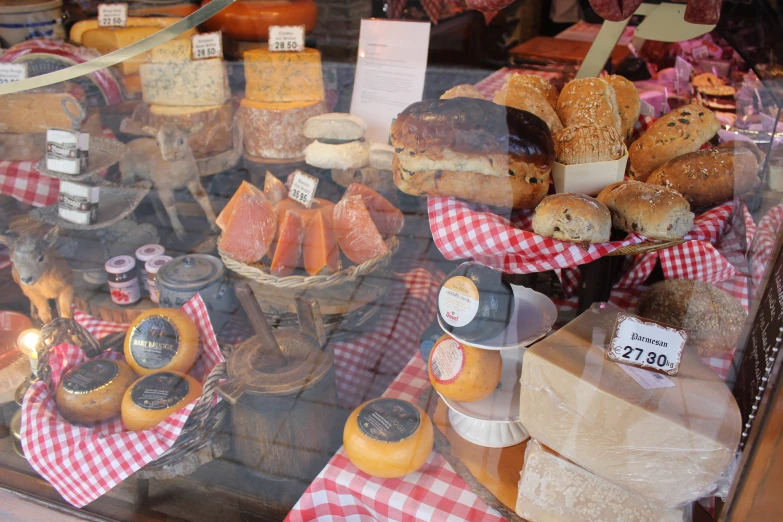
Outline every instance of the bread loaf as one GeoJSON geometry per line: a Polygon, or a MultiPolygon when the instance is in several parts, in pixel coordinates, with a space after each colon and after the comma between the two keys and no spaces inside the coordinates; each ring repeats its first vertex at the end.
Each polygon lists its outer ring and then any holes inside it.
{"type": "Polygon", "coordinates": [[[527,111],[541,118],[547,125],[553,134],[560,131],[563,127],[556,112],[541,94],[536,90],[528,86],[516,83],[509,83],[496,93],[493,99],[494,103],[511,107],[521,110],[527,111]]]}
{"type": "Polygon", "coordinates": [[[563,89],[558,98],[557,113],[563,125],[568,126],[578,123],[593,120],[599,124],[614,127],[619,133],[623,132],[614,88],[605,80],[597,78],[586,78],[569,82],[563,89]]]}
{"type": "Polygon", "coordinates": [[[556,153],[556,161],[565,165],[570,165],[617,160],[626,154],[627,150],[619,133],[612,126],[600,125],[591,121],[587,121],[569,126],[554,135],[553,139],[556,153]]]}
{"type": "Polygon", "coordinates": [[[579,194],[555,194],[546,197],[537,205],[532,221],[533,230],[540,235],[566,241],[581,243],[600,243],[609,241],[611,229],[611,219],[610,212],[604,204],[593,198],[579,194]]]}
{"type": "Polygon", "coordinates": [[[741,332],[748,315],[740,301],[709,283],[689,280],[668,280],[653,284],[640,295],[637,314],[642,317],[686,329],[688,333],[687,347],[696,349],[701,357],[720,357],[732,352],[737,346],[741,332]]]}
{"type": "Polygon", "coordinates": [[[690,104],[668,113],[653,123],[646,133],[633,143],[629,148],[630,173],[636,180],[646,181],[650,174],[670,160],[687,153],[696,151],[705,143],[711,139],[720,128],[720,123],[714,114],[707,108],[698,105],[690,104]]]}
{"type": "Polygon", "coordinates": [[[512,73],[506,80],[505,86],[511,88],[512,90],[518,86],[525,86],[535,90],[546,100],[548,104],[554,108],[557,106],[558,92],[556,88],[546,79],[540,76],[532,74],[524,74],[512,73]]]}
{"type": "Polygon", "coordinates": [[[461,84],[451,88],[444,92],[439,99],[450,99],[462,97],[480,99],[485,99],[482,93],[472,85],[468,84],[461,84]]]}
{"type": "Polygon", "coordinates": [[[609,185],[598,194],[597,199],[606,205],[611,211],[613,227],[629,233],[635,232],[652,239],[670,240],[683,237],[693,226],[694,215],[690,210],[690,204],[677,192],[668,188],[635,181],[626,181],[609,185]]]}
{"type": "Polygon", "coordinates": [[[639,118],[641,106],[641,101],[638,91],[632,82],[622,76],[614,75],[606,77],[606,81],[614,88],[622,127],[621,132],[622,136],[628,141],[632,135],[634,126],[639,118]]]}
{"type": "Polygon", "coordinates": [[[751,150],[739,147],[735,148],[721,147],[684,154],[670,161],[652,173],[646,183],[667,187],[676,190],[694,207],[713,205],[746,193],[758,187],[760,182],[756,157],[751,150]]]}

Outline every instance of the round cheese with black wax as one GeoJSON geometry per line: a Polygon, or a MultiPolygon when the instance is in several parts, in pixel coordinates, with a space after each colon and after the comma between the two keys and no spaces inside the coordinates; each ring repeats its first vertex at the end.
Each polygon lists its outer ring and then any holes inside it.
{"type": "Polygon", "coordinates": [[[119,414],[123,396],[128,387],[136,380],[137,376],[127,364],[121,361],[116,361],[105,359],[97,359],[84,362],[68,370],[62,377],[55,394],[55,401],[59,413],[67,420],[72,423],[83,424],[90,424],[111,418],[119,414]]]}
{"type": "Polygon", "coordinates": [[[192,368],[199,354],[199,333],[195,324],[186,313],[175,309],[159,308],[149,310],[141,314],[132,324],[125,337],[124,352],[126,362],[138,375],[147,375],[160,371],[170,371],[186,373],[192,368]]]}
{"type": "Polygon", "coordinates": [[[153,428],[162,422],[170,415],[181,409],[200,396],[202,392],[202,385],[195,379],[189,375],[177,372],[162,371],[139,378],[128,388],[123,397],[121,410],[123,423],[127,429],[135,431],[153,428]]]}

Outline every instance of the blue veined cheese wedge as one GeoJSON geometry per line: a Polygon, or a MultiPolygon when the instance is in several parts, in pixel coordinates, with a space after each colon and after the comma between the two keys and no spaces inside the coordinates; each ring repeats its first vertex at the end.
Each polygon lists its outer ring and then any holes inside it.
{"type": "Polygon", "coordinates": [[[201,106],[220,105],[226,103],[231,96],[224,62],[220,59],[207,59],[207,60],[160,63],[146,63],[141,66],[140,72],[143,100],[149,104],[173,106],[201,106]]]}

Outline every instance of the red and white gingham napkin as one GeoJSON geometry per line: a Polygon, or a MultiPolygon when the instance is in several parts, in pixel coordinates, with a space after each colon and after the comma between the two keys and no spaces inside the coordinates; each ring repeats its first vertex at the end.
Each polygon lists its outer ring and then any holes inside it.
{"type": "Polygon", "coordinates": [[[783,204],[779,204],[770,209],[759,221],[757,232],[753,242],[751,259],[752,263],[752,280],[754,288],[760,288],[765,274],[770,263],[774,262],[775,248],[777,241],[777,235],[783,225],[783,204]]]}
{"type": "MultiPolygon", "coordinates": [[[[384,479],[370,476],[356,468],[349,460],[341,448],[314,480],[285,519],[292,522],[322,520],[370,520],[383,522],[404,520],[428,522],[437,521],[464,521],[501,522],[503,518],[476,496],[470,488],[441,455],[434,451],[424,465],[417,471],[399,479],[384,479]]],[[[383,396],[402,399],[416,403],[420,394],[430,386],[425,365],[420,355],[416,353],[387,389],[383,396]]]]}
{"type": "MultiPolygon", "coordinates": [[[[169,417],[154,429],[139,431],[126,431],[120,418],[116,418],[89,426],[76,426],[65,421],[57,412],[53,393],[44,382],[38,381],[33,384],[26,393],[22,407],[21,430],[22,446],[27,459],[36,471],[50,482],[67,501],[79,508],[97,499],[136,471],[166,452],[176,441],[195,405],[195,401],[169,417]]],[[[204,304],[198,294],[180,308],[197,324],[200,336],[200,356],[190,375],[202,382],[217,363],[224,362],[204,304]]],[[[64,344],[54,348],[50,355],[52,384],[55,390],[64,372],[74,365],[86,360],[84,353],[76,346],[64,344]]],[[[99,321],[79,312],[74,318],[98,339],[112,332],[126,330],[128,326],[99,321]]],[[[122,359],[122,354],[103,354],[98,358],[122,359]]]]}

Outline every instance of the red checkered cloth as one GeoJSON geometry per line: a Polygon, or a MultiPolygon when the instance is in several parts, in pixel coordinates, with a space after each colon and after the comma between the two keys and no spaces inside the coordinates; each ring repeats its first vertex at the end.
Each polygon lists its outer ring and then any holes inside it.
{"type": "MultiPolygon", "coordinates": [[[[31,386],[25,395],[22,407],[21,430],[22,446],[29,462],[38,473],[48,480],[67,501],[77,507],[81,507],[97,499],[136,471],[168,450],[177,439],[196,402],[171,415],[154,429],[139,431],[126,431],[120,418],[116,418],[98,423],[91,427],[73,425],[64,420],[57,412],[53,393],[44,382],[38,381],[31,386]]],[[[181,308],[197,325],[200,335],[200,357],[190,374],[202,383],[217,363],[224,362],[204,304],[197,294],[181,308]]],[[[76,346],[64,344],[53,348],[49,360],[53,386],[56,390],[64,371],[85,360],[85,354],[76,346]]],[[[110,333],[127,329],[127,325],[121,325],[99,321],[79,311],[74,318],[96,337],[100,338],[110,333]]],[[[103,354],[98,358],[122,359],[122,354],[112,353],[103,354]]]]}
{"type": "MultiPolygon", "coordinates": [[[[290,522],[322,520],[424,521],[463,521],[501,522],[503,518],[476,496],[465,482],[439,453],[433,451],[426,463],[417,471],[399,479],[384,479],[370,476],[359,470],[350,462],[341,448],[314,480],[286,518],[290,522]]],[[[387,389],[384,396],[416,402],[420,394],[429,387],[425,364],[417,353],[387,389]]]]}
{"type": "Polygon", "coordinates": [[[757,232],[753,242],[751,250],[752,274],[752,281],[754,288],[758,289],[761,285],[768,267],[774,260],[775,249],[778,233],[783,225],[783,204],[779,204],[772,208],[763,216],[759,222],[757,232]]]}
{"type": "Polygon", "coordinates": [[[562,76],[561,72],[541,71],[530,69],[510,68],[504,67],[494,72],[487,77],[475,84],[476,89],[487,99],[491,100],[494,96],[503,86],[508,76],[514,73],[529,74],[540,76],[545,79],[552,81],[562,76]]]}

